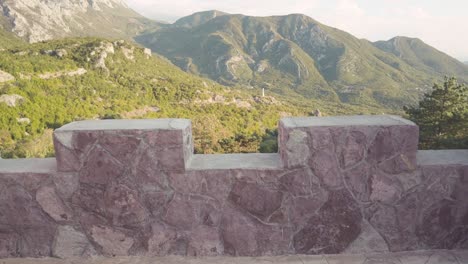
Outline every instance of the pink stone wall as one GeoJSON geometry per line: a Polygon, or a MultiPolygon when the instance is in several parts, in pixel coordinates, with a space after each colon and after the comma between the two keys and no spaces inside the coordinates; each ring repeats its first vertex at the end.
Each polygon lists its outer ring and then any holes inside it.
{"type": "Polygon", "coordinates": [[[226,255],[251,256],[290,254],[351,253],[435,249],[468,248],[468,150],[438,151],[417,151],[418,127],[408,121],[394,116],[356,116],[358,117],[285,118],[279,124],[279,154],[193,155],[190,120],[136,120],[88,121],[73,123],[55,131],[54,138],[57,159],[0,160],[0,257],[22,257],[53,256],[60,257],[102,255],[166,255],[170,254],[200,256],[226,255]]]}

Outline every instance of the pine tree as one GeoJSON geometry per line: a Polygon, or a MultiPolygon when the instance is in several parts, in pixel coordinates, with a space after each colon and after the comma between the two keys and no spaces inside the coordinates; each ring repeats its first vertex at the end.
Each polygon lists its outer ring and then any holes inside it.
{"type": "Polygon", "coordinates": [[[433,89],[430,93],[426,94],[420,102],[418,107],[405,107],[405,111],[409,115],[409,119],[413,120],[420,127],[420,148],[425,149],[458,148],[468,148],[468,86],[458,83],[456,78],[452,77],[446,77],[443,84],[434,84],[433,89]]]}

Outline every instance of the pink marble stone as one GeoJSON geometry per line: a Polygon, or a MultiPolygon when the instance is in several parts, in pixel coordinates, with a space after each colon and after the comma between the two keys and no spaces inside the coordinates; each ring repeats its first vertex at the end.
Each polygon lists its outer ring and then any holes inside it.
{"type": "Polygon", "coordinates": [[[66,221],[70,221],[74,215],[69,208],[63,202],[58,196],[55,191],[55,188],[51,186],[45,186],[41,188],[36,192],[36,200],[40,205],[45,212],[57,222],[66,221]]]}
{"type": "Polygon", "coordinates": [[[293,243],[297,253],[306,254],[319,254],[323,253],[330,254],[335,254],[341,252],[353,241],[360,235],[360,221],[362,218],[360,211],[357,205],[353,203],[350,194],[345,190],[329,192],[329,199],[322,207],[319,212],[308,219],[306,225],[294,235],[293,243]]]}
{"type": "Polygon", "coordinates": [[[188,240],[187,256],[216,256],[224,254],[224,246],[218,231],[216,228],[202,225],[196,228],[191,232],[189,242],[188,240]]]}
{"type": "Polygon", "coordinates": [[[129,162],[134,156],[137,150],[140,145],[141,139],[131,136],[115,134],[116,133],[104,133],[99,139],[99,145],[104,149],[109,152],[112,156],[124,164],[128,164],[129,162]]]}
{"type": "Polygon", "coordinates": [[[333,188],[341,187],[343,184],[341,172],[339,168],[338,162],[335,155],[331,152],[327,151],[316,151],[313,156],[310,165],[315,175],[327,186],[333,188]]]}
{"type": "Polygon", "coordinates": [[[175,195],[173,199],[169,202],[166,214],[164,217],[164,221],[170,225],[182,230],[189,230],[201,224],[210,226],[214,226],[218,225],[220,216],[219,205],[216,201],[202,196],[190,195],[175,195]]]}
{"type": "Polygon", "coordinates": [[[261,219],[266,219],[281,206],[283,195],[279,190],[272,189],[258,184],[242,181],[237,181],[234,185],[229,196],[229,200],[234,204],[240,208],[245,210],[251,214],[261,219]]]}
{"type": "Polygon", "coordinates": [[[374,169],[369,164],[365,163],[360,163],[360,164],[346,171],[344,175],[345,182],[352,194],[358,201],[363,202],[367,202],[370,200],[370,196],[372,180],[372,175],[374,175],[374,169]]]}
{"type": "Polygon", "coordinates": [[[0,179],[0,232],[1,236],[4,240],[0,243],[4,245],[0,251],[3,257],[12,256],[24,257],[29,256],[33,257],[46,256],[50,255],[55,232],[56,226],[42,210],[35,200],[32,194],[19,185],[6,185],[0,179]]]}
{"type": "Polygon", "coordinates": [[[81,166],[81,162],[79,158],[76,153],[72,150],[63,145],[60,141],[56,139],[56,136],[54,136],[54,143],[55,153],[57,161],[57,166],[59,171],[66,172],[73,172],[78,171],[81,166]]]}
{"type": "Polygon", "coordinates": [[[118,256],[127,255],[130,249],[134,242],[133,238],[127,236],[122,232],[118,230],[109,227],[103,226],[93,226],[90,230],[90,235],[96,244],[98,244],[102,249],[102,253],[108,256],[118,256]]]}
{"type": "Polygon", "coordinates": [[[123,174],[125,169],[124,165],[122,164],[103,149],[99,147],[95,147],[91,152],[87,158],[84,164],[84,168],[80,172],[80,182],[90,184],[95,184],[106,185],[112,180],[117,178],[123,174]]]}
{"type": "Polygon", "coordinates": [[[355,165],[364,159],[365,152],[367,139],[364,133],[357,131],[351,131],[346,139],[343,145],[336,145],[340,149],[339,153],[339,157],[340,163],[342,168],[348,168],[355,165]]]}
{"type": "Polygon", "coordinates": [[[134,190],[123,184],[113,184],[108,186],[104,194],[104,205],[106,210],[106,214],[113,226],[123,226],[128,227],[139,226],[145,223],[148,219],[148,213],[146,209],[140,201],[138,193],[134,190]]]}
{"type": "Polygon", "coordinates": [[[171,228],[160,223],[155,222],[151,226],[152,234],[148,241],[148,255],[153,256],[164,256],[169,254],[177,238],[177,234],[175,230],[171,228]]]}

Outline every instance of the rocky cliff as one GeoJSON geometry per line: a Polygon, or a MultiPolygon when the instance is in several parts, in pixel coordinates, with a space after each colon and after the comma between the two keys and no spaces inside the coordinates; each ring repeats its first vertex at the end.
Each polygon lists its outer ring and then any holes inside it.
{"type": "Polygon", "coordinates": [[[1,19],[4,27],[30,42],[37,42],[50,39],[71,36],[90,36],[113,37],[130,37],[150,25],[157,24],[145,18],[128,8],[124,2],[120,0],[0,0],[0,12],[3,16],[1,19]]]}

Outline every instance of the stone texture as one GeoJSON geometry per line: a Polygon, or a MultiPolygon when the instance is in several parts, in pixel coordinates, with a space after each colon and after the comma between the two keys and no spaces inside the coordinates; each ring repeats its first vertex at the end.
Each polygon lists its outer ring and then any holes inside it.
{"type": "Polygon", "coordinates": [[[86,256],[90,256],[95,253],[93,248],[84,234],[78,231],[71,226],[60,226],[57,230],[57,234],[56,234],[52,249],[52,256],[60,258],[65,258],[86,256]]]}
{"type": "Polygon", "coordinates": [[[102,253],[109,256],[117,256],[128,255],[128,252],[134,242],[133,238],[127,236],[123,233],[117,230],[112,229],[112,228],[104,226],[93,226],[90,230],[90,235],[96,244],[98,244],[101,249],[102,253]]]}
{"type": "Polygon", "coordinates": [[[164,256],[168,254],[173,246],[177,238],[177,234],[176,231],[162,224],[158,223],[154,223],[151,228],[152,230],[152,235],[148,241],[148,255],[153,256],[164,256]]]}
{"type": "Polygon", "coordinates": [[[316,151],[313,156],[311,163],[311,167],[315,175],[328,187],[333,188],[337,188],[343,185],[342,177],[336,157],[331,152],[325,151],[316,151]]]}
{"type": "MultiPolygon", "coordinates": [[[[200,257],[225,255],[250,256],[363,252],[396,251],[429,249],[433,248],[468,249],[468,161],[459,157],[464,151],[455,151],[457,158],[450,151],[423,153],[422,164],[416,165],[418,129],[411,123],[395,117],[361,117],[344,118],[288,118],[279,123],[279,154],[197,155],[193,157],[190,122],[186,120],[109,120],[74,122],[56,130],[54,138],[57,160],[37,159],[14,161],[0,160],[0,257],[54,256],[66,258],[94,255],[121,256],[131,255],[144,256],[187,255],[200,257]]],[[[341,263],[327,257],[313,259],[304,257],[303,262],[341,263]]],[[[366,260],[372,264],[384,261],[381,256],[366,260]]],[[[446,255],[433,261],[446,261],[446,255]]],[[[256,260],[268,262],[268,257],[256,260]]]]}
{"type": "Polygon", "coordinates": [[[229,199],[232,203],[245,210],[251,214],[263,220],[270,216],[274,212],[281,206],[282,200],[282,193],[278,190],[276,190],[262,186],[256,183],[251,183],[243,181],[237,181],[234,185],[230,194],[229,199]]]}
{"type": "Polygon", "coordinates": [[[176,195],[169,203],[164,219],[168,224],[183,230],[189,230],[201,224],[211,226],[215,226],[219,223],[220,213],[218,207],[220,206],[213,200],[202,196],[188,195],[176,195]]]}
{"type": "Polygon", "coordinates": [[[241,214],[239,211],[232,208],[225,208],[220,225],[221,235],[224,242],[224,250],[226,254],[236,256],[249,256],[286,254],[290,252],[289,246],[291,233],[290,230],[278,227],[263,224],[252,218],[246,215],[241,214]],[[271,241],[275,241],[275,243],[271,243],[271,241]]]}
{"type": "Polygon", "coordinates": [[[352,254],[384,252],[388,252],[389,250],[387,245],[385,241],[381,235],[374,229],[368,221],[363,220],[361,224],[361,233],[358,238],[353,241],[346,249],[343,253],[352,254]]]}
{"type": "Polygon", "coordinates": [[[148,214],[146,210],[139,200],[138,193],[127,186],[122,184],[115,184],[113,185],[109,185],[104,194],[104,204],[106,211],[106,213],[112,224],[112,225],[124,227],[125,226],[138,226],[144,223],[148,219],[148,214]]]}
{"type": "Polygon", "coordinates": [[[46,186],[39,189],[36,194],[36,200],[41,206],[44,211],[57,222],[64,221],[68,221],[72,220],[73,215],[69,208],[65,205],[57,195],[54,187],[46,186]]]}
{"type": "Polygon", "coordinates": [[[361,231],[360,220],[361,214],[356,204],[353,204],[350,194],[344,189],[339,191],[330,192],[328,201],[325,203],[317,214],[308,219],[307,224],[295,234],[293,242],[297,253],[308,254],[320,254],[322,253],[333,254],[342,252],[353,241],[358,237],[361,231]]]}
{"type": "Polygon", "coordinates": [[[117,178],[122,175],[125,169],[124,165],[119,162],[106,151],[100,147],[96,147],[96,148],[92,150],[84,164],[84,169],[80,171],[80,183],[105,185],[112,180],[117,178]]]}
{"type": "Polygon", "coordinates": [[[283,148],[285,153],[283,157],[285,165],[288,167],[293,167],[302,166],[306,164],[310,156],[310,151],[308,147],[307,140],[307,134],[303,131],[298,130],[294,130],[288,134],[289,138],[283,148]]]}
{"type": "Polygon", "coordinates": [[[34,257],[45,256],[49,256],[51,252],[51,246],[54,236],[56,225],[52,223],[28,191],[21,186],[5,182],[0,180],[0,233],[5,241],[5,247],[1,251],[3,256],[19,256],[24,257],[29,256],[34,257]]]}
{"type": "Polygon", "coordinates": [[[339,156],[340,163],[342,168],[348,168],[355,165],[361,161],[364,157],[366,148],[366,144],[367,140],[365,134],[359,131],[351,131],[348,136],[344,144],[345,145],[337,145],[340,147],[339,156]]]}
{"type": "Polygon", "coordinates": [[[213,256],[222,255],[224,252],[224,246],[217,229],[213,227],[203,226],[203,225],[197,227],[191,232],[187,250],[187,255],[192,256],[213,256]]]}

